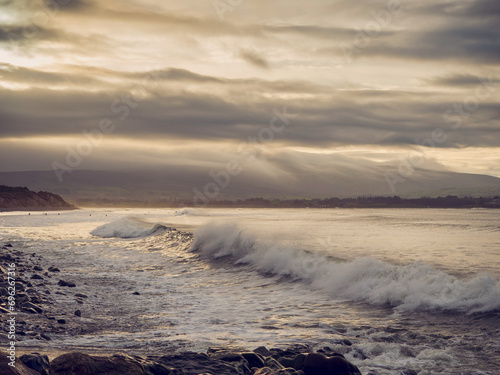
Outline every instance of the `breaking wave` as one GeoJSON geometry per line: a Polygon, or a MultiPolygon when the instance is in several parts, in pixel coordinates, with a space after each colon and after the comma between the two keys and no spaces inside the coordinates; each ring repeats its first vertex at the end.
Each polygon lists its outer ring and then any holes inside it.
{"type": "Polygon", "coordinates": [[[469,279],[461,279],[448,274],[420,261],[406,265],[395,265],[368,257],[359,258],[348,262],[339,261],[327,256],[302,250],[259,242],[253,235],[247,233],[232,225],[208,224],[196,230],[191,250],[197,252],[203,257],[213,259],[230,256],[234,263],[251,265],[260,272],[289,277],[309,283],[312,287],[324,290],[336,297],[356,301],[361,301],[384,306],[388,305],[400,310],[418,310],[461,311],[469,313],[496,311],[500,311],[500,283],[494,276],[482,275],[469,279]]]}
{"type": "Polygon", "coordinates": [[[120,238],[137,238],[160,235],[171,229],[161,224],[155,224],[146,222],[134,217],[127,217],[113,222],[102,225],[92,231],[91,234],[98,237],[107,238],[115,237],[120,238]]]}

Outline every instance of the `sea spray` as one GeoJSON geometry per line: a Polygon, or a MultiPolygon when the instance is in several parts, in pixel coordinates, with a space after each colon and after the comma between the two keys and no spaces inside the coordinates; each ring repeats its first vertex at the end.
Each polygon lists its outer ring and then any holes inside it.
{"type": "Polygon", "coordinates": [[[390,306],[400,310],[411,310],[458,311],[469,313],[495,311],[500,310],[500,281],[490,275],[478,275],[469,279],[461,279],[446,273],[420,261],[404,265],[395,265],[369,257],[362,257],[349,261],[340,261],[330,256],[314,253],[299,249],[258,241],[255,236],[242,230],[235,225],[211,223],[201,227],[196,231],[191,251],[199,252],[202,257],[213,259],[230,256],[235,264],[247,263],[263,273],[289,276],[293,279],[299,279],[309,284],[314,288],[324,290],[333,296],[347,300],[368,302],[375,305],[390,306]]]}

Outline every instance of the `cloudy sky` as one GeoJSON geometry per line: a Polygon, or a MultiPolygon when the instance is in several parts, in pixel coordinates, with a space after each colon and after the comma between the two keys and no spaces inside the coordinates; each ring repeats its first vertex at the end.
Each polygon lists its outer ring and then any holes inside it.
{"type": "Polygon", "coordinates": [[[0,171],[50,170],[54,168],[89,169],[122,169],[195,166],[215,171],[235,160],[255,161],[270,177],[275,169],[300,161],[317,173],[339,164],[397,166],[408,160],[417,167],[500,176],[500,2],[496,0],[459,1],[419,0],[309,0],[183,0],[0,0],[0,171]]]}

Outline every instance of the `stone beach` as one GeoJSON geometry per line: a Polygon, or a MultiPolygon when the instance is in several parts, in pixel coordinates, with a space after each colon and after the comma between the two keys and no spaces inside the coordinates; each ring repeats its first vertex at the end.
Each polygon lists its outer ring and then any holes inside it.
{"type": "Polygon", "coordinates": [[[211,347],[206,353],[186,352],[178,352],[178,348],[173,348],[171,352],[161,353],[154,356],[135,355],[129,352],[104,356],[72,351],[61,355],[60,352],[41,354],[22,345],[23,340],[32,339],[39,340],[41,349],[44,342],[53,340],[55,335],[64,334],[69,335],[100,330],[99,325],[81,324],[82,311],[76,306],[88,304],[89,296],[78,292],[76,283],[64,277],[64,270],[60,270],[56,265],[46,265],[43,258],[34,253],[27,253],[17,250],[11,243],[2,245],[0,259],[1,263],[0,270],[3,279],[0,285],[0,314],[6,322],[10,313],[15,311],[16,323],[15,337],[17,344],[15,367],[9,365],[9,327],[5,323],[0,338],[2,346],[0,350],[0,374],[54,375],[87,374],[117,375],[122,374],[169,375],[192,375],[201,374],[224,375],[235,374],[274,375],[342,375],[361,374],[357,368],[340,354],[327,347],[315,351],[307,345],[297,344],[284,349],[260,347],[254,350],[238,347],[211,347]],[[4,266],[15,264],[15,305],[9,310],[9,285],[7,281],[8,269],[4,266]],[[55,294],[66,297],[76,308],[72,315],[66,305],[63,309],[52,296],[55,294]]]}

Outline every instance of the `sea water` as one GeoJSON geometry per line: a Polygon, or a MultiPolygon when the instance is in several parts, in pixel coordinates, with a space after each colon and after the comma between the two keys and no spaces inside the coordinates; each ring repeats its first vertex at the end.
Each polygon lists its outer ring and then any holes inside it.
{"type": "MultiPolygon", "coordinates": [[[[0,236],[4,242],[11,242],[21,250],[40,254],[45,261],[60,268],[67,279],[76,282],[78,291],[90,296],[84,305],[76,305],[74,299],[52,293],[55,304],[71,313],[77,306],[82,312],[80,333],[59,334],[44,345],[61,350],[93,348],[107,351],[126,350],[139,353],[158,354],[168,350],[206,350],[209,346],[238,345],[252,349],[259,346],[278,347],[301,343],[320,348],[327,346],[343,354],[365,373],[375,369],[380,374],[398,374],[409,368],[423,374],[500,374],[500,211],[480,209],[199,209],[89,209],[57,213],[1,213],[0,218],[0,236]]],[[[19,345],[39,347],[40,341],[26,340],[19,345]]]]}

